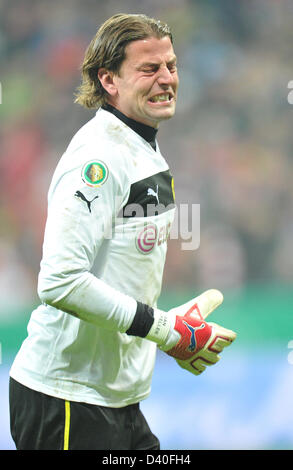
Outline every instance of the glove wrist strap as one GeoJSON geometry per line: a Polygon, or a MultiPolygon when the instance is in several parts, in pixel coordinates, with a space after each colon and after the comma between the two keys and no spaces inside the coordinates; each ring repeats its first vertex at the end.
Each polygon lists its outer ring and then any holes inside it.
{"type": "Polygon", "coordinates": [[[155,309],[154,310],[154,321],[152,326],[146,337],[146,339],[153,341],[160,345],[164,344],[169,333],[171,326],[170,321],[166,312],[155,309]]]}

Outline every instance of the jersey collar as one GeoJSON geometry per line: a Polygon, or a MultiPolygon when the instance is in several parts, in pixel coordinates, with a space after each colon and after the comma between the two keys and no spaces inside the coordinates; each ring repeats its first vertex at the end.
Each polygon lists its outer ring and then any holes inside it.
{"type": "Polygon", "coordinates": [[[121,112],[109,104],[104,104],[101,108],[112,113],[143,138],[152,146],[155,151],[156,149],[156,144],[155,140],[158,129],[156,129],[134,120],[126,116],[121,112]]]}

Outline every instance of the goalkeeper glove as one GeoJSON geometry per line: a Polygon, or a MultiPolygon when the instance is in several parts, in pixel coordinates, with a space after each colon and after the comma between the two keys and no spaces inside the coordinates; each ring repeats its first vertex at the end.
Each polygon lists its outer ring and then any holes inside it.
{"type": "Polygon", "coordinates": [[[206,367],[215,364],[220,358],[219,353],[233,342],[236,337],[236,333],[213,323],[206,322],[205,318],[221,304],[223,300],[223,296],[219,290],[211,289],[198,296],[185,304],[166,312],[154,308],[154,322],[146,338],[157,343],[160,349],[176,359],[177,363],[183,368],[198,376],[206,367]]]}

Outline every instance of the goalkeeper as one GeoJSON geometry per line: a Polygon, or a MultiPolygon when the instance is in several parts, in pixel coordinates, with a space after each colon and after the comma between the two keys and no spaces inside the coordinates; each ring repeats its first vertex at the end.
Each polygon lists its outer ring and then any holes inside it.
{"type": "Polygon", "coordinates": [[[157,300],[160,294],[168,235],[174,218],[174,202],[173,179],[167,163],[161,154],[156,137],[160,122],[174,116],[179,82],[171,32],[166,24],[142,15],[118,14],[106,21],[99,29],[87,49],[82,68],[82,82],[75,101],[87,108],[97,108],[96,114],[73,137],[55,170],[48,194],[48,213],[38,285],[38,291],[42,304],[32,313],[28,326],[28,334],[15,359],[10,372],[10,406],[11,432],[17,449],[150,450],[160,449],[159,439],[151,432],[138,404],[149,395],[157,347],[174,357],[179,366],[196,375],[219,360],[219,353],[235,339],[235,333],[205,320],[222,301],[221,292],[211,289],[186,304],[166,312],[157,309],[157,300]]]}

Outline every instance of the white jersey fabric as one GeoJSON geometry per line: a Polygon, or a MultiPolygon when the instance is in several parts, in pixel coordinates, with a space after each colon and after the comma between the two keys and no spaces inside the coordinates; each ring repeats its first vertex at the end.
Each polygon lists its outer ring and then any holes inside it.
{"type": "Polygon", "coordinates": [[[99,109],[94,117],[77,132],[60,160],[53,177],[48,194],[48,214],[38,286],[38,291],[42,304],[32,313],[28,326],[28,334],[15,359],[10,372],[11,377],[26,386],[49,395],[69,400],[120,408],[147,398],[150,391],[156,352],[156,344],[143,338],[130,336],[125,333],[132,323],[137,307],[137,300],[155,308],[160,293],[167,246],[166,242],[174,216],[173,180],[166,162],[157,145],[157,151],[145,140],[117,117],[104,109],[99,109]],[[151,209],[156,205],[162,209],[155,212],[151,209]]]}

